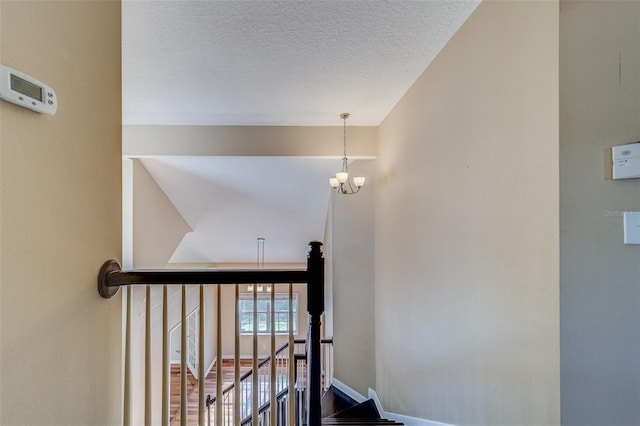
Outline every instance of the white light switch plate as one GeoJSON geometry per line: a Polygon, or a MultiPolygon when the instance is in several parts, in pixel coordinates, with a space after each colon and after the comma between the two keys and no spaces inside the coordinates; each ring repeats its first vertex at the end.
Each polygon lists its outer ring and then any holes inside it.
{"type": "Polygon", "coordinates": [[[631,212],[624,212],[623,215],[624,239],[624,244],[640,244],[640,212],[633,211],[631,212]]]}

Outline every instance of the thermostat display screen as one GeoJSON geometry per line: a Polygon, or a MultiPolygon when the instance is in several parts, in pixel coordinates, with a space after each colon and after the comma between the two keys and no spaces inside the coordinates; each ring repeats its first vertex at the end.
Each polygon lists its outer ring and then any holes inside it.
{"type": "Polygon", "coordinates": [[[10,83],[11,89],[24,95],[37,100],[43,103],[42,92],[42,88],[13,74],[10,74],[10,83]]]}
{"type": "Polygon", "coordinates": [[[58,100],[55,90],[46,84],[38,80],[27,74],[4,65],[0,64],[0,100],[12,103],[19,106],[41,113],[52,115],[56,113],[58,105],[58,100]]]}

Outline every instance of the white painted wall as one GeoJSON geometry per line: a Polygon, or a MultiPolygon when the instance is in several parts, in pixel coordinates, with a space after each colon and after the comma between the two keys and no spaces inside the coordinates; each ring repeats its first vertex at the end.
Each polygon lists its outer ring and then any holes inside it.
{"type": "Polygon", "coordinates": [[[186,233],[193,231],[147,170],[140,159],[133,159],[133,247],[133,265],[135,269],[145,269],[164,268],[186,233]]]}
{"type": "Polygon", "coordinates": [[[484,1],[380,125],[376,195],[375,311],[376,389],[387,411],[453,424],[556,424],[560,423],[558,197],[558,2],[502,2],[484,1]]]}
{"type": "Polygon", "coordinates": [[[50,424],[61,425],[117,425],[122,421],[121,396],[122,336],[121,293],[110,300],[103,300],[97,293],[96,280],[101,264],[108,259],[121,259],[121,13],[119,1],[65,2],[39,2],[1,1],[0,6],[0,62],[28,73],[52,86],[60,99],[56,116],[41,115],[0,101],[0,290],[0,358],[0,425],[50,424]]]}
{"type": "Polygon", "coordinates": [[[640,140],[640,2],[582,2],[562,1],[560,16],[560,292],[562,424],[574,425],[623,425],[640,424],[640,308],[640,246],[624,246],[621,211],[640,211],[640,184],[639,180],[609,181],[604,180],[603,155],[610,147],[640,140]]]}

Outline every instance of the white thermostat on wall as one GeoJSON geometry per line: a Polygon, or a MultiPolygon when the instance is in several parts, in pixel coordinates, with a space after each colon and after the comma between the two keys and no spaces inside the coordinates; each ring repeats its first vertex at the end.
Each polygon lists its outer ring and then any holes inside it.
{"type": "Polygon", "coordinates": [[[36,79],[26,74],[6,66],[0,64],[0,99],[4,100],[40,113],[53,115],[56,113],[58,101],[55,91],[50,87],[36,79]]]}
{"type": "Polygon", "coordinates": [[[613,179],[619,179],[640,178],[640,143],[625,144],[627,145],[614,146],[612,149],[612,156],[613,166],[612,175],[613,179]]]}

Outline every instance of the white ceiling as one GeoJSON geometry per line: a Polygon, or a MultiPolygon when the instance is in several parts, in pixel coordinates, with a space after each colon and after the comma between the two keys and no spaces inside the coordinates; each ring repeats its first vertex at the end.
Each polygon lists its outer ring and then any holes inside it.
{"type": "Polygon", "coordinates": [[[192,229],[181,242],[170,261],[172,263],[212,263],[256,262],[257,237],[265,237],[264,263],[284,263],[304,262],[309,242],[313,240],[322,240],[330,194],[326,178],[336,170],[336,160],[300,158],[293,160],[283,157],[163,157],[151,159],[141,159],[144,165],[192,229]]]}
{"type": "MultiPolygon", "coordinates": [[[[378,125],[477,6],[480,1],[444,0],[262,1],[144,1],[124,0],[122,5],[123,71],[123,125],[252,125],[341,126],[340,112],[352,113],[347,125],[378,125]]],[[[174,254],[173,262],[255,262],[256,237],[266,237],[265,262],[303,261],[307,241],[323,237],[329,192],[326,178],[340,166],[340,161],[317,158],[160,157],[144,159],[144,164],[192,228],[174,254]]]]}

